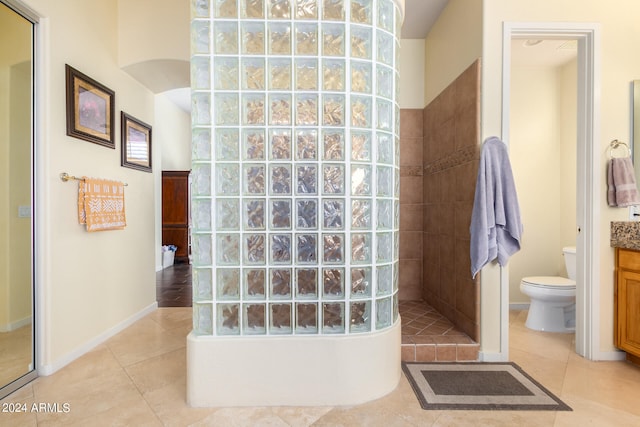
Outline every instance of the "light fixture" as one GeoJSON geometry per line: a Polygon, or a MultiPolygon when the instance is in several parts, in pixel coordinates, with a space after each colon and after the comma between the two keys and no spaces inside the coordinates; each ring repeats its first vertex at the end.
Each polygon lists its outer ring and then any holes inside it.
{"type": "Polygon", "coordinates": [[[539,39],[528,39],[523,42],[523,46],[528,47],[536,46],[537,45],[543,42],[543,40],[539,39]]]}

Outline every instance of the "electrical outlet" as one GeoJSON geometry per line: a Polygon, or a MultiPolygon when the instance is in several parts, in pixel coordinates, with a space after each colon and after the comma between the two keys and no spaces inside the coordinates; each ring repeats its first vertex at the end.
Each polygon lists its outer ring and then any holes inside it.
{"type": "Polygon", "coordinates": [[[27,205],[20,205],[22,206],[18,206],[18,217],[21,218],[30,218],[31,216],[31,207],[27,205]]]}
{"type": "Polygon", "coordinates": [[[631,205],[629,209],[629,219],[633,221],[640,221],[640,206],[638,205],[631,205]]]}

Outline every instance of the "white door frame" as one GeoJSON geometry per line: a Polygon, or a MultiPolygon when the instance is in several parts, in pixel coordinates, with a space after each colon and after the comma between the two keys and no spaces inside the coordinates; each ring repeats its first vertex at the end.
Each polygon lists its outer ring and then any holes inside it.
{"type": "MultiPolygon", "coordinates": [[[[600,25],[596,23],[524,22],[505,22],[503,28],[502,111],[502,138],[508,145],[510,116],[510,92],[511,42],[513,37],[537,39],[569,39],[578,40],[577,77],[578,81],[577,124],[577,222],[576,239],[577,255],[576,320],[576,352],[587,359],[594,360],[599,359],[600,338],[600,290],[599,286],[600,266],[599,246],[601,177],[601,168],[599,144],[600,134],[600,25]]],[[[503,274],[501,282],[502,299],[501,304],[501,353],[508,353],[509,320],[508,311],[509,278],[507,274],[503,274]]]]}

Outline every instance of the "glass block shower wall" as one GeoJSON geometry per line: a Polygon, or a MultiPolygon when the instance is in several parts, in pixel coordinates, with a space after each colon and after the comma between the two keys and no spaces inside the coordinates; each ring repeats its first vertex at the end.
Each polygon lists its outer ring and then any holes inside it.
{"type": "Polygon", "coordinates": [[[192,0],[192,208],[192,242],[194,334],[201,336],[293,336],[361,334],[390,328],[397,318],[399,197],[399,110],[397,100],[400,15],[394,0],[192,0]]]}

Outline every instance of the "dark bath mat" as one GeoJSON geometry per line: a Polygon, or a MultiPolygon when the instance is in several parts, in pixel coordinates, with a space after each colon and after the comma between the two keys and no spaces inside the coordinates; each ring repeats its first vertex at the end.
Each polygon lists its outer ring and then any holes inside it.
{"type": "Polygon", "coordinates": [[[402,367],[423,409],[432,410],[534,410],[571,411],[572,409],[527,374],[513,362],[501,363],[445,363],[403,362],[402,367]]]}

